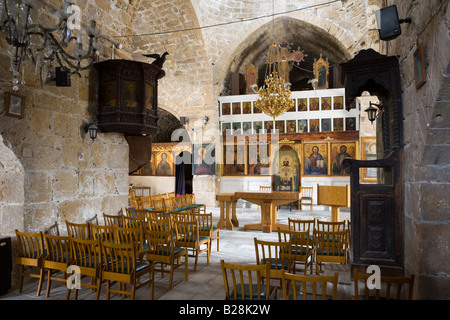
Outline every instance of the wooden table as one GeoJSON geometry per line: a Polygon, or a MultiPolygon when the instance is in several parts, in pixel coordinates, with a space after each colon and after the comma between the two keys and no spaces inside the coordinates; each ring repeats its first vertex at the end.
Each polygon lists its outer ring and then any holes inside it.
{"type": "Polygon", "coordinates": [[[244,230],[261,230],[266,233],[275,231],[279,228],[288,228],[287,225],[277,223],[277,206],[293,202],[298,200],[299,194],[298,192],[288,192],[274,191],[270,192],[264,191],[252,191],[250,192],[245,192],[225,193],[216,195],[216,200],[220,201],[220,207],[221,209],[218,227],[225,225],[227,229],[232,230],[233,226],[239,226],[239,223],[236,217],[236,204],[238,199],[242,199],[260,206],[261,208],[261,222],[248,224],[244,225],[244,230]],[[232,208],[232,215],[230,218],[230,205],[232,208]]]}

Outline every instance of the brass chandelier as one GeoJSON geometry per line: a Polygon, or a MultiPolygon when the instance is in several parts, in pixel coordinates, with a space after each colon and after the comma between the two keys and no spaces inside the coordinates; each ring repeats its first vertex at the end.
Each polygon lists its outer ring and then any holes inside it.
{"type": "Polygon", "coordinates": [[[295,101],[290,99],[291,93],[290,88],[291,84],[289,82],[285,82],[280,76],[278,70],[278,64],[281,59],[279,44],[274,42],[270,45],[268,53],[267,60],[264,86],[258,90],[256,85],[253,86],[253,91],[259,95],[259,99],[255,102],[255,106],[263,112],[274,119],[284,113],[295,105],[295,101]]]}

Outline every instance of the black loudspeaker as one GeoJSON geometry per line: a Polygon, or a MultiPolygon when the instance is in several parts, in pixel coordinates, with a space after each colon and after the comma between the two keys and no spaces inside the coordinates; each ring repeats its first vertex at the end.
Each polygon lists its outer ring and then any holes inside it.
{"type": "Polygon", "coordinates": [[[183,125],[186,123],[186,118],[182,116],[181,118],[180,116],[180,124],[183,125]]]}
{"type": "Polygon", "coordinates": [[[70,74],[65,71],[63,71],[61,67],[56,67],[56,86],[66,87],[70,87],[71,85],[71,81],[70,74]]]}
{"type": "Polygon", "coordinates": [[[376,19],[378,27],[380,39],[385,41],[392,40],[399,36],[401,33],[400,21],[398,17],[398,14],[396,5],[391,5],[393,6],[386,7],[376,11],[376,19]]]}
{"type": "Polygon", "coordinates": [[[9,237],[0,238],[0,295],[5,294],[11,288],[12,278],[11,276],[12,272],[12,259],[11,238],[9,237]]]}

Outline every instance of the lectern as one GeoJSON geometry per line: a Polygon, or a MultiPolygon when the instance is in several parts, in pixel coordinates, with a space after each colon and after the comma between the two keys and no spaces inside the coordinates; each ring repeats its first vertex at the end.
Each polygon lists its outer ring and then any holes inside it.
{"type": "Polygon", "coordinates": [[[332,211],[331,216],[331,222],[339,222],[339,215],[340,207],[350,207],[350,186],[331,186],[321,185],[317,184],[317,190],[318,204],[321,205],[331,206],[332,211]]]}

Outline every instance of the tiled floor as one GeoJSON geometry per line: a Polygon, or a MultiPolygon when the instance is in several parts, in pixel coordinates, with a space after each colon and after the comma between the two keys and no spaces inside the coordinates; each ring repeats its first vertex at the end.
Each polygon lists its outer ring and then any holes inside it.
{"type": "MultiPolygon", "coordinates": [[[[175,270],[173,290],[168,291],[168,274],[163,279],[159,273],[155,273],[155,298],[162,300],[223,300],[224,296],[223,281],[220,260],[235,263],[255,263],[255,251],[253,238],[272,240],[277,240],[277,232],[263,233],[259,231],[244,231],[243,226],[247,223],[258,222],[260,215],[256,207],[251,208],[237,208],[237,216],[240,226],[232,230],[221,230],[220,251],[216,251],[216,243],[214,243],[209,266],[206,262],[206,254],[199,256],[197,271],[193,273],[193,262],[190,258],[189,280],[184,282],[184,269],[175,270]]],[[[19,294],[15,289],[4,295],[0,296],[0,300],[10,299],[15,300],[64,300],[66,295],[66,287],[56,282],[52,282],[52,292],[49,298],[45,297],[46,284],[44,284],[40,297],[36,296],[37,279],[29,279],[25,281],[23,293],[19,294]]],[[[339,272],[338,299],[349,299],[353,289],[351,285],[349,267],[348,265],[333,265],[325,266],[325,273],[339,272]]],[[[288,217],[306,219],[313,217],[325,220],[330,220],[330,211],[322,208],[315,208],[313,214],[309,211],[300,211],[283,207],[278,212],[278,223],[287,223],[288,217]]],[[[90,289],[82,288],[79,294],[78,300],[89,300],[96,298],[90,289]]],[[[142,288],[137,291],[136,299],[141,300],[150,299],[149,290],[142,288]]],[[[215,224],[219,217],[219,208],[208,208],[207,210],[213,213],[215,224]]],[[[340,220],[349,219],[349,212],[341,208],[340,220]]],[[[103,286],[100,299],[105,300],[105,287],[103,286]]],[[[125,299],[115,295],[113,299],[125,299]]]]}

